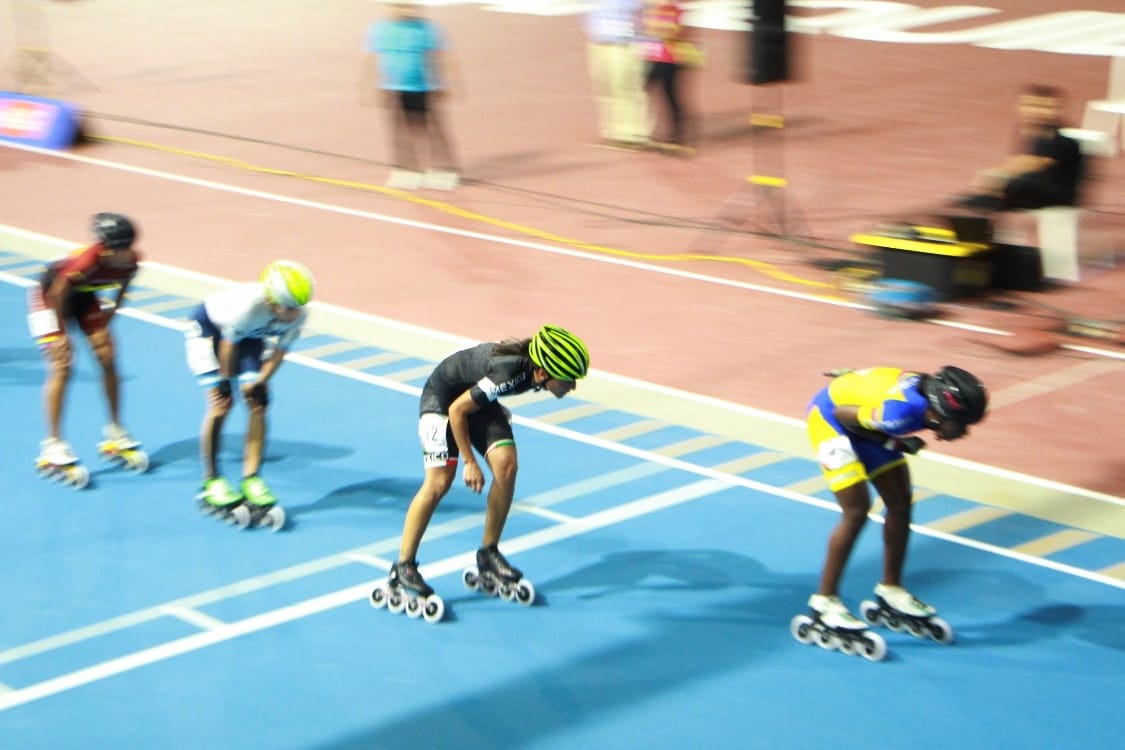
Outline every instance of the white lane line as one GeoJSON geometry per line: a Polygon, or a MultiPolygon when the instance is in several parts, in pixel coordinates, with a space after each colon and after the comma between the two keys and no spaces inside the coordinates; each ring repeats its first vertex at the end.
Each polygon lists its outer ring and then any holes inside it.
{"type": "Polygon", "coordinates": [[[388,559],[369,554],[354,552],[343,554],[346,559],[375,568],[383,572],[389,571],[392,562],[388,559]]]}
{"type": "Polygon", "coordinates": [[[157,608],[162,612],[170,616],[188,623],[197,627],[202,630],[216,630],[226,625],[227,623],[219,619],[196,610],[181,606],[173,605],[165,605],[157,608]]]}

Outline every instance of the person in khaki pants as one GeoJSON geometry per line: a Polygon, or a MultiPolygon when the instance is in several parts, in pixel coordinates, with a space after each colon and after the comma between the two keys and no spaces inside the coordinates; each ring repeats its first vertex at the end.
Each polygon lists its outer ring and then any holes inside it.
{"type": "Polygon", "coordinates": [[[596,0],[594,9],[586,16],[586,24],[589,70],[598,106],[601,145],[613,147],[642,149],[648,147],[650,127],[645,88],[645,66],[638,49],[640,23],[643,0],[596,0]]]}

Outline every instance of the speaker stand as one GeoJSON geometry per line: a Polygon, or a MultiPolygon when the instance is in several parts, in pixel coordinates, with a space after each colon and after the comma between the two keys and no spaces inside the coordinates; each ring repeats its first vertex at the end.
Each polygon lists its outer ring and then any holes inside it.
{"type": "Polygon", "coordinates": [[[86,90],[98,88],[72,65],[53,52],[50,46],[48,20],[43,0],[13,0],[12,6],[13,26],[15,33],[15,53],[4,68],[14,70],[15,89],[21,93],[38,96],[51,96],[73,81],[78,80],[86,90]]]}

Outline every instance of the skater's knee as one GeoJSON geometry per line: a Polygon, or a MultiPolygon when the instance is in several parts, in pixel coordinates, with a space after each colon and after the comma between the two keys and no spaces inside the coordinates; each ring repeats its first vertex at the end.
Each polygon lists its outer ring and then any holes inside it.
{"type": "Polygon", "coordinates": [[[486,454],[487,460],[495,482],[504,485],[514,485],[518,470],[518,456],[511,441],[490,447],[486,454]]]}

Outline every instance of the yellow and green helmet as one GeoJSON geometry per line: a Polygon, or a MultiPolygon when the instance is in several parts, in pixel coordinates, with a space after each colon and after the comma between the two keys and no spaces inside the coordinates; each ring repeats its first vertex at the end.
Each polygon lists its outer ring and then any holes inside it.
{"type": "Polygon", "coordinates": [[[308,268],[297,262],[286,260],[277,260],[266,266],[261,275],[261,281],[270,302],[289,308],[303,307],[312,299],[316,282],[308,268]]]}
{"type": "Polygon", "coordinates": [[[575,381],[586,376],[589,368],[590,358],[587,348],[581,339],[563,328],[545,324],[531,339],[529,347],[529,355],[533,363],[547,372],[550,377],[557,380],[575,381]]]}

